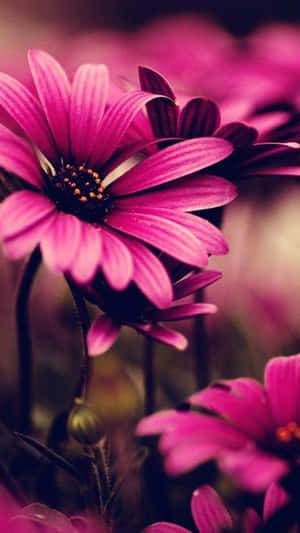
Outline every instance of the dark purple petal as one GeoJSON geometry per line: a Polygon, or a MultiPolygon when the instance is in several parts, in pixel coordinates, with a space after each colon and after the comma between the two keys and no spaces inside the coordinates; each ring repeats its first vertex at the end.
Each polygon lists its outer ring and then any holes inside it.
{"type": "Polygon", "coordinates": [[[40,50],[31,50],[28,54],[29,64],[33,78],[42,106],[53,136],[54,141],[59,153],[67,159],[69,155],[69,105],[71,89],[66,73],[58,62],[50,55],[40,50]]]}
{"type": "Polygon", "coordinates": [[[181,320],[202,314],[209,314],[217,312],[217,308],[215,305],[206,303],[195,303],[193,304],[189,304],[177,305],[165,310],[154,311],[146,316],[151,316],[152,319],[160,321],[174,321],[181,320]]]}
{"type": "Polygon", "coordinates": [[[50,132],[46,118],[39,102],[28,89],[15,79],[5,74],[0,73],[0,104],[16,122],[43,154],[51,161],[56,161],[58,157],[57,150],[50,132]]]}
{"type": "Polygon", "coordinates": [[[142,240],[171,256],[185,263],[201,267],[207,265],[208,260],[206,251],[198,239],[188,230],[174,222],[152,214],[128,212],[115,210],[107,216],[105,220],[108,225],[122,232],[142,240]]]}
{"type": "Polygon", "coordinates": [[[270,360],[265,369],[265,384],[268,400],[274,420],[277,425],[284,425],[290,422],[300,422],[300,410],[299,406],[300,388],[300,354],[288,357],[277,357],[270,360]]]}
{"type": "Polygon", "coordinates": [[[193,514],[194,521],[200,533],[221,533],[224,528],[232,529],[233,523],[229,513],[216,492],[213,488],[207,485],[203,485],[194,491],[191,502],[192,516],[193,514]]]}
{"type": "Polygon", "coordinates": [[[139,76],[141,89],[150,93],[163,95],[169,98],[168,100],[157,100],[147,104],[147,110],[152,129],[156,137],[165,137],[176,136],[177,132],[177,124],[178,112],[175,95],[172,90],[167,81],[163,76],[147,67],[139,67],[139,76]]]}
{"type": "Polygon", "coordinates": [[[221,206],[226,204],[233,200],[237,195],[236,187],[230,182],[220,177],[204,174],[199,174],[180,179],[173,183],[168,183],[150,192],[141,193],[134,196],[123,197],[115,200],[115,205],[125,209],[133,209],[139,207],[155,206],[157,208],[166,208],[175,210],[193,211],[221,206]]]}
{"type": "Polygon", "coordinates": [[[180,333],[170,329],[157,324],[153,324],[150,328],[148,324],[144,326],[135,324],[134,326],[136,330],[141,332],[145,335],[165,344],[167,344],[181,351],[185,350],[188,346],[188,342],[185,336],[180,333]]]}
{"type": "Polygon", "coordinates": [[[124,236],[120,236],[121,241],[123,241],[131,253],[133,260],[133,280],[148,299],[156,306],[160,309],[167,307],[172,302],[173,294],[172,285],[168,274],[165,268],[161,262],[148,248],[138,241],[124,236]]]}
{"type": "Polygon", "coordinates": [[[102,229],[103,248],[102,267],[103,273],[109,284],[112,288],[119,291],[125,289],[133,278],[133,260],[129,249],[122,241],[116,233],[108,228],[104,227],[102,229]]]}
{"type": "Polygon", "coordinates": [[[174,299],[180,299],[194,293],[200,289],[207,286],[216,281],[222,277],[222,273],[217,271],[206,271],[204,272],[196,273],[178,282],[174,286],[174,299]]]}
{"type": "Polygon", "coordinates": [[[84,284],[90,282],[94,276],[100,264],[102,256],[102,233],[95,228],[90,224],[81,222],[81,232],[79,248],[70,267],[70,272],[75,281],[80,284],[84,284]]]}
{"type": "Polygon", "coordinates": [[[89,163],[92,168],[96,168],[103,165],[112,155],[118,147],[128,128],[140,110],[150,101],[156,98],[161,98],[161,96],[151,94],[140,91],[134,91],[125,94],[109,107],[103,118],[100,129],[96,137],[93,149],[89,158],[89,163]]]}
{"type": "Polygon", "coordinates": [[[76,255],[80,245],[81,231],[81,226],[82,222],[76,217],[72,215],[63,213],[57,213],[55,220],[43,237],[41,244],[41,249],[44,261],[51,270],[65,272],[72,268],[73,261],[76,255]]]}
{"type": "Polygon", "coordinates": [[[245,511],[242,523],[242,529],[243,533],[257,533],[262,521],[254,509],[250,508],[249,508],[245,511]]]}
{"type": "MultiPolygon", "coordinates": [[[[229,248],[226,240],[221,231],[206,220],[197,216],[187,213],[180,212],[167,209],[144,207],[143,212],[159,216],[174,222],[190,231],[202,244],[205,248],[208,254],[216,254],[221,255],[227,253],[229,248]]],[[[135,214],[142,211],[138,209],[134,209],[135,214]]]]}
{"type": "Polygon", "coordinates": [[[218,162],[229,156],[233,150],[232,145],[223,139],[211,138],[203,138],[196,139],[189,139],[163,149],[147,158],[133,167],[115,181],[110,188],[113,195],[116,196],[130,194],[172,181],[184,176],[205,168],[218,162]]]}
{"type": "Polygon", "coordinates": [[[279,174],[286,175],[284,173],[291,174],[290,169],[294,167],[295,175],[299,175],[300,157],[300,149],[289,146],[287,144],[271,143],[260,143],[252,146],[240,152],[237,166],[240,176],[244,177],[256,175],[266,175],[279,174]]]}
{"type": "Polygon", "coordinates": [[[231,142],[236,150],[237,149],[244,148],[254,143],[258,135],[258,133],[256,129],[245,124],[240,122],[233,122],[223,126],[216,131],[215,136],[225,139],[231,142]]]}
{"type": "Polygon", "coordinates": [[[193,98],[187,102],[181,111],[179,118],[178,135],[185,138],[208,136],[212,135],[215,130],[220,124],[220,113],[217,105],[212,101],[205,98],[193,98]]]}
{"type": "Polygon", "coordinates": [[[95,142],[95,139],[101,126],[101,122],[107,101],[109,79],[107,69],[105,65],[96,65],[86,64],[80,66],[75,74],[72,86],[70,110],[70,128],[71,146],[72,154],[75,156],[77,163],[83,163],[87,161],[95,142]]]}
{"type": "Polygon", "coordinates": [[[37,157],[31,146],[25,141],[0,124],[0,166],[4,168],[7,171],[17,175],[40,190],[43,186],[43,182],[40,165],[37,157]]]}
{"type": "Polygon", "coordinates": [[[96,356],[102,354],[108,350],[112,345],[116,339],[119,333],[120,329],[120,325],[116,323],[107,315],[103,315],[98,317],[89,330],[87,337],[88,352],[90,356],[96,356]]]}

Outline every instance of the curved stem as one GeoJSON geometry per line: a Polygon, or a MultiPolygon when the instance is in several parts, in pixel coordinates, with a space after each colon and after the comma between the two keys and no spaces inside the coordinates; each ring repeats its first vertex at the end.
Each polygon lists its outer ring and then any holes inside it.
{"type": "Polygon", "coordinates": [[[31,255],[25,267],[23,275],[18,290],[16,304],[16,319],[17,337],[19,360],[19,389],[20,393],[19,416],[19,420],[18,427],[21,432],[26,433],[30,432],[31,426],[32,390],[32,349],[29,328],[28,306],[30,293],[33,281],[41,261],[41,256],[39,248],[36,248],[31,255]]]}
{"type": "Polygon", "coordinates": [[[74,398],[85,398],[87,393],[88,386],[90,377],[90,358],[88,354],[87,341],[87,335],[90,325],[90,320],[87,308],[83,297],[80,291],[76,285],[66,276],[66,280],[68,284],[74,300],[76,307],[82,335],[82,354],[83,352],[79,381],[76,390],[74,398]]]}
{"type": "MultiPolygon", "coordinates": [[[[205,315],[200,315],[195,318],[194,329],[195,331],[194,335],[195,363],[195,376],[197,388],[201,389],[205,387],[209,384],[210,380],[210,365],[208,348],[206,331],[205,324],[205,315]]],[[[204,297],[204,291],[202,288],[198,293],[197,301],[203,301],[204,297]]]]}
{"type": "Polygon", "coordinates": [[[145,405],[145,415],[152,414],[155,409],[155,383],[154,360],[154,342],[152,338],[147,337],[145,338],[144,361],[144,383],[145,405]]]}

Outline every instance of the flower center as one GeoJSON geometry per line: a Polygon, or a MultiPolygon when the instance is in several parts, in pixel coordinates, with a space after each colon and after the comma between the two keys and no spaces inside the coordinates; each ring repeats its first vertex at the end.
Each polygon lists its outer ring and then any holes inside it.
{"type": "Polygon", "coordinates": [[[295,444],[299,445],[300,443],[300,427],[297,423],[292,421],[293,422],[289,422],[286,426],[282,426],[276,429],[276,437],[278,441],[282,444],[295,444]]]}
{"type": "Polygon", "coordinates": [[[49,194],[56,204],[59,210],[76,215],[83,220],[94,223],[99,222],[109,211],[109,196],[106,192],[99,174],[92,169],[86,168],[84,165],[78,166],[70,164],[66,164],[53,176],[49,177],[49,194]]]}

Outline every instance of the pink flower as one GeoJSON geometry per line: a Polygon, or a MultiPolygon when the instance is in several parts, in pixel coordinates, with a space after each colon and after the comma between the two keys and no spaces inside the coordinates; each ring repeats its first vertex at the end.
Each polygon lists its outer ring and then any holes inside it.
{"type": "MultiPolygon", "coordinates": [[[[214,489],[206,484],[194,491],[191,501],[191,510],[194,521],[200,533],[222,533],[226,528],[226,531],[234,529],[234,521],[231,515],[214,489]]],[[[241,533],[255,533],[261,530],[261,525],[267,521],[274,513],[282,508],[289,500],[287,493],[277,484],[273,483],[268,489],[265,497],[263,509],[263,521],[253,508],[248,508],[243,516],[241,533]]],[[[192,533],[188,530],[175,524],[164,522],[158,522],[147,527],[142,533],[192,533]]],[[[298,533],[298,526],[293,532],[298,533]]]]}
{"type": "MultiPolygon", "coordinates": [[[[183,299],[194,294],[198,290],[218,280],[221,276],[220,272],[210,271],[195,273],[188,268],[178,267],[172,271],[166,269],[155,256],[149,258],[141,251],[139,243],[134,243],[133,248],[134,252],[134,264],[136,271],[136,285],[131,284],[127,290],[122,292],[113,291],[106,286],[101,279],[96,278],[92,286],[86,288],[86,296],[103,310],[104,314],[98,317],[89,330],[87,339],[89,354],[93,356],[99,355],[109,349],[117,337],[123,324],[124,325],[134,328],[137,332],[161,342],[172,346],[183,351],[187,346],[187,339],[180,333],[159,324],[158,322],[183,320],[198,315],[216,312],[216,305],[205,303],[188,303],[183,299]],[[174,299],[171,304],[166,305],[165,295],[169,291],[170,296],[174,294],[174,299]],[[159,276],[155,276],[152,267],[153,261],[159,276]],[[160,284],[164,284],[165,288],[164,295],[161,290],[160,284]],[[147,279],[147,284],[142,280],[147,279]],[[156,282],[160,277],[160,283],[156,282]],[[173,283],[169,282],[171,277],[173,283]]],[[[151,255],[150,251],[146,252],[151,255]]]]}
{"type": "MultiPolygon", "coordinates": [[[[36,96],[14,79],[4,74],[0,74],[0,103],[20,125],[35,148],[5,128],[0,127],[0,165],[8,171],[19,175],[31,187],[11,195],[0,207],[0,232],[6,253],[12,258],[19,258],[40,244],[44,261],[52,270],[70,273],[78,283],[89,282],[100,267],[109,284],[116,290],[123,290],[135,276],[132,248],[137,242],[142,257],[149,257],[147,244],[179,260],[193,266],[201,267],[207,264],[208,251],[204,243],[199,239],[201,222],[195,216],[181,212],[228,203],[237,194],[231,184],[221,178],[209,180],[200,176],[179,179],[219,161],[232,153],[232,144],[222,139],[201,138],[189,140],[169,147],[147,158],[128,170],[113,177],[110,173],[136,151],[132,149],[122,155],[118,151],[120,143],[133,119],[145,104],[153,99],[153,95],[139,91],[128,92],[107,108],[108,74],[105,65],[83,65],[76,71],[72,86],[61,66],[45,52],[34,50],[29,53],[29,62],[36,89],[36,96]],[[125,243],[119,237],[125,233],[134,239],[125,243]],[[160,203],[154,202],[153,195],[161,199],[160,203]]],[[[222,254],[227,249],[224,241],[222,254]]]]}
{"type": "Polygon", "coordinates": [[[167,411],[153,415],[141,421],[136,430],[139,435],[162,433],[159,446],[166,459],[165,465],[168,472],[174,475],[182,473],[209,459],[215,458],[222,470],[231,474],[238,485],[250,491],[262,491],[272,482],[281,478],[300,463],[300,420],[298,407],[300,384],[300,354],[294,356],[272,358],[265,368],[265,386],[252,379],[246,378],[218,382],[191,396],[186,406],[190,410],[180,411],[167,411]],[[211,417],[206,411],[211,411],[211,417]]]}

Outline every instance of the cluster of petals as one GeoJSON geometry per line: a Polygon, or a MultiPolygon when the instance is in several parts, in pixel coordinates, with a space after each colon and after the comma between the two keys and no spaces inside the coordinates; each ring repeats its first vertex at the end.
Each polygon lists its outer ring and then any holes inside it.
{"type": "Polygon", "coordinates": [[[137,264],[137,272],[144,272],[147,283],[142,285],[143,293],[132,284],[126,291],[119,292],[113,291],[102,283],[97,284],[97,278],[92,286],[85,288],[86,295],[91,301],[99,306],[104,312],[93,323],[88,333],[87,338],[88,349],[90,356],[100,355],[110,348],[117,337],[123,325],[129,326],[144,335],[174,347],[179,350],[184,350],[189,342],[183,334],[164,326],[159,322],[171,322],[190,318],[198,315],[214,313],[217,309],[215,305],[201,302],[194,303],[186,300],[198,291],[216,281],[221,277],[221,273],[216,271],[195,272],[186,268],[181,268],[182,273],[177,275],[169,269],[161,269],[159,282],[164,284],[165,290],[163,294],[161,290],[153,271],[151,261],[147,262],[147,256],[141,256],[138,244],[135,244],[135,253],[134,257],[137,264]],[[169,295],[169,305],[165,299],[165,294],[169,295]],[[148,299],[143,295],[148,293],[148,299]]]}
{"type": "Polygon", "coordinates": [[[257,492],[265,490],[270,483],[282,478],[299,465],[300,457],[300,421],[298,408],[300,384],[300,354],[288,357],[279,357],[271,359],[266,366],[264,386],[255,380],[248,378],[241,378],[216,382],[207,388],[191,396],[182,410],[163,411],[146,418],[139,423],[137,430],[138,435],[162,434],[159,444],[160,451],[165,457],[165,465],[167,472],[173,475],[181,474],[210,459],[215,459],[222,470],[230,474],[238,485],[247,490],[257,492]]]}
{"type": "MultiPolygon", "coordinates": [[[[219,230],[207,222],[192,215],[189,211],[222,205],[232,200],[236,194],[234,186],[222,177],[216,181],[195,173],[228,157],[233,151],[232,144],[224,139],[205,137],[188,139],[152,154],[125,171],[120,166],[136,153],[137,146],[128,146],[124,152],[120,152],[120,145],[131,123],[144,105],[154,98],[166,98],[143,91],[131,91],[123,94],[109,106],[108,102],[109,84],[107,68],[102,65],[85,64],[79,67],[71,84],[61,66],[49,55],[42,51],[34,50],[29,53],[29,63],[36,91],[31,92],[16,80],[4,74],[0,74],[0,103],[23,130],[30,143],[2,126],[0,130],[0,165],[8,172],[15,174],[24,180],[24,190],[13,193],[0,206],[0,233],[7,256],[18,259],[39,245],[45,262],[53,270],[68,273],[79,283],[88,283],[100,268],[113,290],[124,290],[133,279],[138,285],[141,275],[134,266],[135,247],[138,246],[141,257],[147,256],[155,271],[157,262],[149,246],[194,267],[205,267],[210,253],[226,253],[227,245],[219,230]],[[160,205],[153,204],[153,193],[161,198],[160,205]],[[126,243],[122,237],[130,235],[126,243]]],[[[159,268],[156,273],[159,279],[159,268]]]]}
{"type": "MultiPolygon", "coordinates": [[[[216,491],[210,485],[203,485],[194,491],[191,501],[191,512],[199,533],[222,533],[223,530],[229,531],[234,530],[235,520],[224,504],[216,491]]],[[[261,526],[265,523],[289,502],[289,497],[282,487],[276,483],[272,483],[268,489],[265,496],[263,508],[262,519],[253,508],[247,508],[242,518],[240,533],[257,533],[261,530],[261,526]]],[[[190,531],[178,525],[166,522],[157,522],[147,527],[143,533],[191,533],[190,531]]],[[[298,526],[292,533],[298,533],[298,526]]]]}

